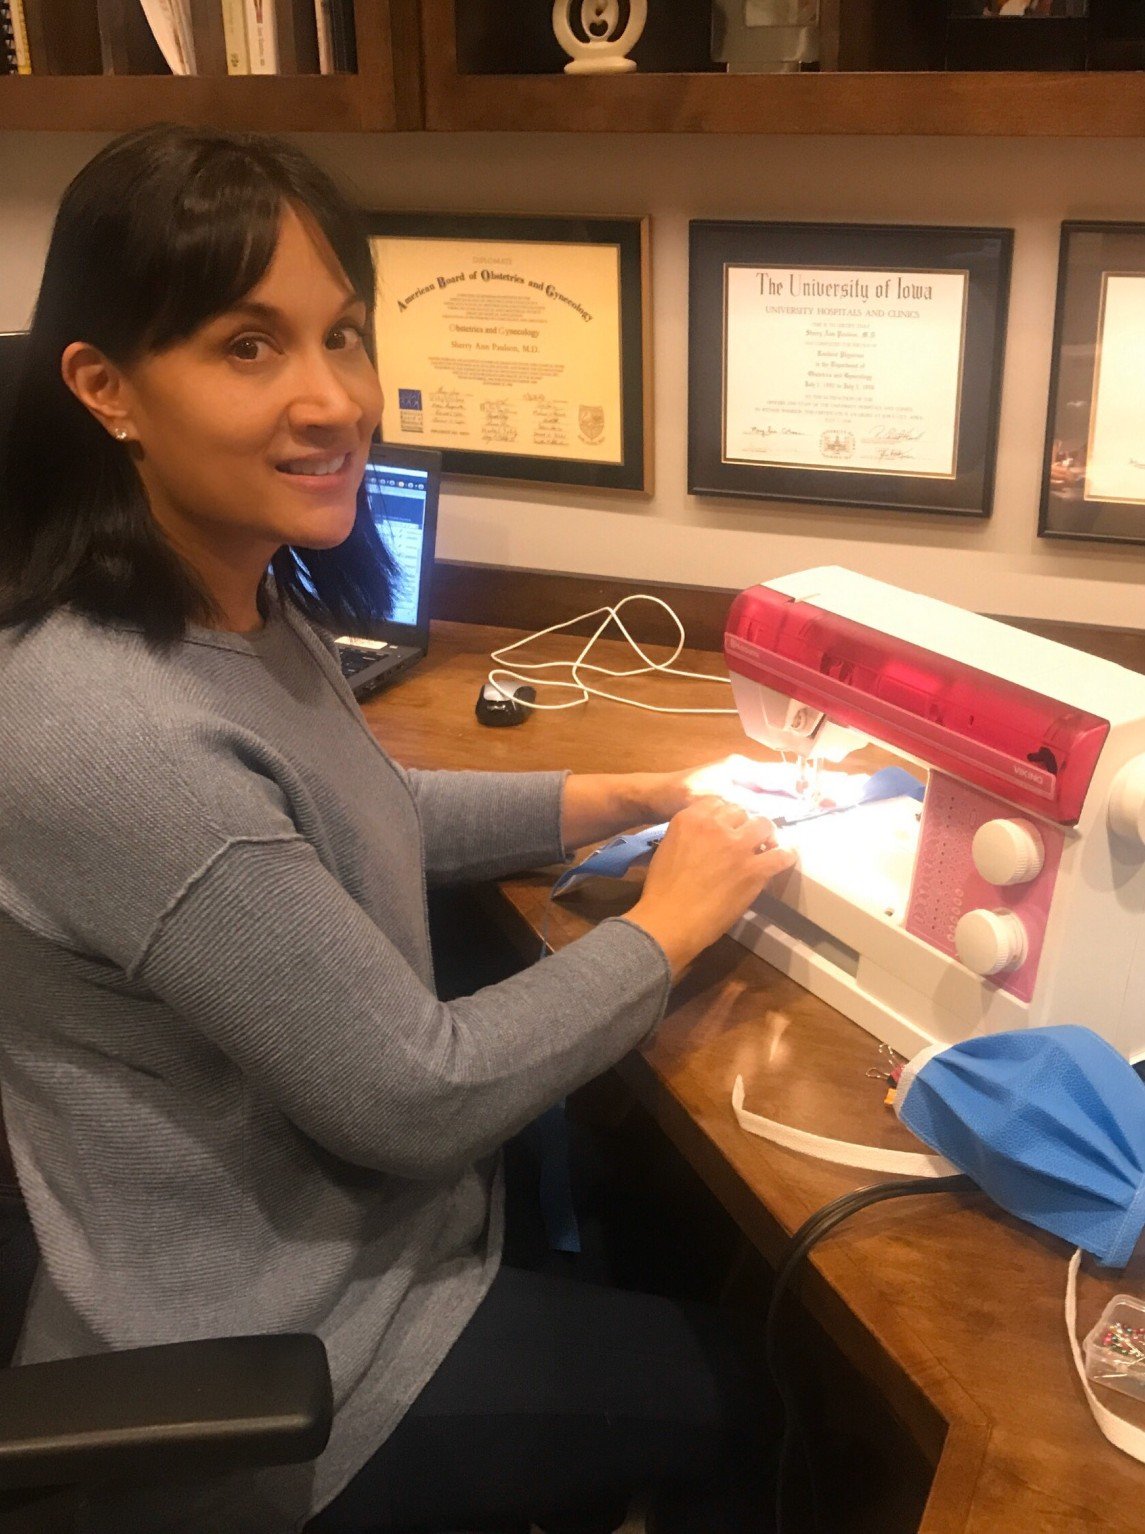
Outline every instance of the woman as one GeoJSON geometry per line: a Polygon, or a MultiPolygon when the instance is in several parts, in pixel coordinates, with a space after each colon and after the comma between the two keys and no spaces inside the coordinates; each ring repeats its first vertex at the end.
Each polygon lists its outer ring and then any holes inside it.
{"type": "MultiPolygon", "coordinates": [[[[403,773],[374,743],[319,631],[354,631],[383,607],[387,567],[358,488],[383,401],[367,347],[374,286],[368,246],[351,210],[325,176],[288,145],[255,137],[155,127],[106,147],[65,192],[51,239],[10,441],[0,559],[0,1064],[6,1119],[43,1259],[22,1339],[21,1362],[184,1338],[263,1331],[315,1331],[327,1346],[337,1405],[330,1446],[315,1464],[133,1502],[118,1526],[335,1530],[502,1526],[520,1517],[583,1528],[642,1480],[702,1481],[727,1445],[712,1357],[667,1303],[498,1272],[502,1212],[497,1147],[561,1095],[617,1061],[658,1023],[672,979],[790,860],[772,844],[770,825],[714,798],[695,799],[684,777],[403,773]],[[633,910],[526,972],[447,1006],[434,996],[424,885],[546,863],[622,827],[675,816],[633,910]],[[630,1341],[641,1368],[601,1353],[630,1341]]],[[[700,1493],[665,1490],[663,1528],[678,1527],[700,1493]]]]}

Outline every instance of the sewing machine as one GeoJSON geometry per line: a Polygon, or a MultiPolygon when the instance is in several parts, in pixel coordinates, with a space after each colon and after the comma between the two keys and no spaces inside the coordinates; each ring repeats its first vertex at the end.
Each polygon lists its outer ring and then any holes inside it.
{"type": "Polygon", "coordinates": [[[904,1055],[988,1031],[1061,1023],[1084,1023],[1133,1060],[1145,1056],[1145,677],[986,618],[845,570],[826,566],[752,587],[735,599],[728,618],[725,651],[741,721],[748,737],[786,756],[838,762],[868,743],[887,747],[927,782],[924,801],[895,797],[790,825],[778,837],[799,851],[799,865],[778,878],[732,930],[737,939],[904,1055]]]}

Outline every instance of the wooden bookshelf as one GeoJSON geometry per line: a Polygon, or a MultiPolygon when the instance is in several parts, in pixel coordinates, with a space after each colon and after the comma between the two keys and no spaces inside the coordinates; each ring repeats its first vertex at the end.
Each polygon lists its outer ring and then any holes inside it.
{"type": "MultiPolygon", "coordinates": [[[[498,15],[488,0],[359,0],[356,15],[359,73],[354,76],[275,77],[63,76],[0,77],[0,129],[120,131],[159,119],[233,128],[296,132],[493,131],[1096,137],[1124,138],[1145,135],[1145,72],[1044,73],[834,70],[783,76],[642,72],[606,77],[471,72],[459,66],[454,4],[489,4],[492,26],[498,15]]],[[[850,0],[825,0],[829,12],[850,0]]],[[[856,51],[843,48],[840,62],[856,51]]]]}
{"type": "Polygon", "coordinates": [[[345,132],[384,131],[421,126],[419,51],[415,13],[405,0],[359,0],[354,13],[359,72],[355,75],[186,77],[139,75],[0,76],[0,130],[123,131],[158,120],[273,132],[345,132]]]}
{"type": "Polygon", "coordinates": [[[808,73],[778,76],[712,73],[585,76],[468,73],[459,66],[453,0],[421,0],[426,129],[438,131],[503,130],[675,133],[830,134],[1103,137],[1133,137],[1145,134],[1145,72],[1030,73],[911,71],[808,73]]]}

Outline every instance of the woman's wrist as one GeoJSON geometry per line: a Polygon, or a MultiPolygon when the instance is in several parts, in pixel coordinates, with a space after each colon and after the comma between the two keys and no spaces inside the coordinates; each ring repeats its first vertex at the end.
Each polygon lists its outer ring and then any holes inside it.
{"type": "Polygon", "coordinates": [[[671,791],[671,784],[676,781],[674,775],[649,773],[573,774],[566,778],[562,798],[562,837],[566,848],[572,849],[641,825],[658,823],[669,818],[685,801],[671,791]]]}
{"type": "Polygon", "coordinates": [[[669,820],[690,803],[694,795],[688,784],[689,774],[678,772],[639,775],[644,779],[643,788],[644,820],[649,823],[658,823],[669,820]]]}
{"type": "Polygon", "coordinates": [[[668,961],[673,982],[693,959],[698,951],[695,940],[686,923],[674,921],[667,912],[655,908],[651,903],[642,899],[637,901],[625,915],[625,919],[648,934],[662,949],[668,961]]]}

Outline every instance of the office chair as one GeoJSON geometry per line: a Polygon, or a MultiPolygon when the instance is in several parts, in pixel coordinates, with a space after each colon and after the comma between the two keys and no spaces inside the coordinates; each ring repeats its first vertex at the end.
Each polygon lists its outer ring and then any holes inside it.
{"type": "Polygon", "coordinates": [[[150,1483],[309,1460],[321,1452],[329,1436],[332,1412],[331,1385],[324,1345],[313,1335],[262,1335],[177,1343],[19,1367],[9,1366],[37,1259],[33,1232],[11,1173],[6,1171],[3,1126],[0,1122],[0,1534],[71,1534],[82,1491],[104,1480],[150,1483]]]}

